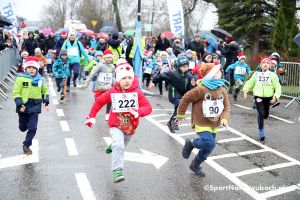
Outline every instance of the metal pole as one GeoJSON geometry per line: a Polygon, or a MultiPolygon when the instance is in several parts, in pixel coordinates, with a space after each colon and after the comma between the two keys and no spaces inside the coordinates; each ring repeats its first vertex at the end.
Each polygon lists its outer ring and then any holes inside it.
{"type": "Polygon", "coordinates": [[[137,20],[138,21],[140,22],[141,20],[141,0],[138,0],[138,7],[137,20]]]}

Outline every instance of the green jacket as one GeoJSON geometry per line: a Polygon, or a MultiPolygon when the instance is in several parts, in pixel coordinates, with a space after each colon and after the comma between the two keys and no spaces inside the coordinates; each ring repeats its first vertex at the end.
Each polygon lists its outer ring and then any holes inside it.
{"type": "Polygon", "coordinates": [[[85,70],[86,71],[91,72],[94,67],[95,66],[99,63],[95,60],[93,60],[89,62],[85,70]]]}
{"type": "Polygon", "coordinates": [[[80,66],[83,67],[84,67],[88,65],[88,61],[85,59],[86,58],[82,56],[80,59],[80,66]]]}
{"type": "Polygon", "coordinates": [[[15,101],[16,105],[16,112],[20,114],[20,109],[22,105],[24,105],[26,109],[25,108],[25,113],[41,113],[42,104],[45,103],[47,106],[49,103],[49,98],[48,91],[44,78],[39,75],[39,74],[32,78],[29,74],[25,73],[20,73],[17,78],[14,85],[13,90],[13,97],[15,101]]]}
{"type": "Polygon", "coordinates": [[[281,94],[281,86],[279,82],[278,76],[275,73],[268,70],[268,71],[265,72],[268,77],[270,77],[271,81],[269,83],[265,83],[265,84],[259,82],[258,80],[264,77],[259,77],[259,73],[262,73],[260,72],[255,72],[250,79],[246,82],[244,87],[243,90],[244,92],[253,91],[253,95],[255,96],[262,97],[271,97],[275,96],[277,100],[280,98],[281,94]]]}

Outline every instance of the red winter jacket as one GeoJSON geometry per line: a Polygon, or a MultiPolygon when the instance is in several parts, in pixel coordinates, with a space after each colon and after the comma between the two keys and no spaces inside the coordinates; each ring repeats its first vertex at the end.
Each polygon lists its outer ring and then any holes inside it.
{"type": "Polygon", "coordinates": [[[117,113],[110,111],[110,116],[108,120],[108,123],[109,127],[116,127],[123,131],[126,134],[130,135],[134,134],[137,127],[138,127],[139,121],[139,117],[142,117],[149,115],[152,111],[152,107],[150,103],[143,93],[139,88],[138,90],[139,82],[139,81],[137,77],[135,77],[132,86],[128,89],[124,91],[122,91],[118,82],[115,83],[115,85],[100,96],[99,96],[94,104],[91,109],[89,115],[90,118],[95,118],[99,110],[105,105],[109,103],[111,103],[111,94],[114,93],[122,93],[137,92],[138,96],[138,102],[139,108],[138,110],[139,116],[138,118],[134,118],[129,112],[119,113],[117,113]]]}

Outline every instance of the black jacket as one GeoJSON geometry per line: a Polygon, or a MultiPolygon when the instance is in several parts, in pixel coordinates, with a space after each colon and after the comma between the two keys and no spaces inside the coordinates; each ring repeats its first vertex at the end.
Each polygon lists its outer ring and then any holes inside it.
{"type": "Polygon", "coordinates": [[[190,73],[188,72],[184,73],[184,74],[178,69],[174,71],[171,71],[167,72],[160,74],[160,73],[153,78],[153,83],[157,83],[161,80],[169,81],[167,82],[170,84],[168,88],[168,95],[169,101],[171,101],[175,99],[181,99],[184,94],[188,91],[194,87],[191,84],[192,77],[190,73]]]}
{"type": "Polygon", "coordinates": [[[169,40],[165,39],[161,40],[163,39],[158,39],[155,46],[155,52],[156,54],[157,50],[164,51],[171,46],[169,40]]]}
{"type": "Polygon", "coordinates": [[[25,40],[22,47],[22,50],[26,50],[28,52],[29,56],[33,56],[35,55],[34,52],[35,48],[39,47],[37,40],[28,38],[28,39],[25,40]]]}
{"type": "Polygon", "coordinates": [[[54,37],[50,37],[50,35],[46,40],[46,50],[53,49],[55,49],[55,46],[56,42],[54,37]]]}
{"type": "Polygon", "coordinates": [[[198,57],[198,58],[202,58],[205,52],[204,51],[204,47],[201,43],[201,42],[198,43],[193,40],[194,41],[192,41],[188,44],[186,49],[189,49],[196,52],[198,57]]]}
{"type": "Polygon", "coordinates": [[[98,42],[96,50],[99,51],[100,51],[104,52],[107,48],[108,46],[106,42],[104,43],[102,43],[98,42]]]}

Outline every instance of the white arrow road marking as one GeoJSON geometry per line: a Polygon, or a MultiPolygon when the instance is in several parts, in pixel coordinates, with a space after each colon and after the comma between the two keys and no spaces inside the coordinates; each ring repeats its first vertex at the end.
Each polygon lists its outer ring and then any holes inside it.
{"type": "Polygon", "coordinates": [[[87,177],[85,173],[76,173],[75,175],[79,189],[84,200],[96,200],[96,198],[92,190],[91,186],[87,177]]]}
{"type": "MultiPolygon", "coordinates": [[[[143,149],[141,149],[139,150],[143,153],[125,152],[124,155],[124,160],[129,161],[137,162],[140,163],[151,164],[158,169],[164,165],[168,160],[169,158],[153,153],[143,149]]],[[[108,144],[111,144],[112,142],[112,141],[111,137],[103,137],[104,141],[108,144]]]]}
{"type": "Polygon", "coordinates": [[[0,169],[17,166],[24,165],[26,164],[39,162],[38,145],[38,140],[34,139],[36,140],[33,140],[32,146],[30,147],[32,151],[32,155],[26,155],[24,154],[11,157],[3,158],[0,159],[0,169]]]}

